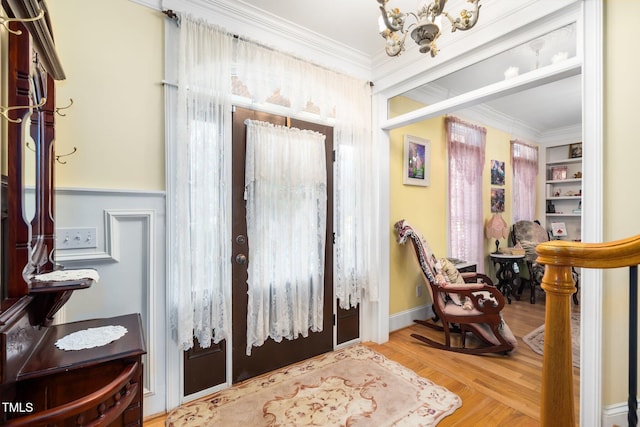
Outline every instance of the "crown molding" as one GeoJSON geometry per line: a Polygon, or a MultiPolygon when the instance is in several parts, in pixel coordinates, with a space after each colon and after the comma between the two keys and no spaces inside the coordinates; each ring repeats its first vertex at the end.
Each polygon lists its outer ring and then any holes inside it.
{"type": "MultiPolygon", "coordinates": [[[[581,123],[557,129],[546,130],[535,127],[525,121],[518,119],[484,104],[479,104],[474,106],[456,111],[455,115],[467,120],[495,128],[511,134],[515,138],[524,140],[542,145],[552,145],[562,143],[574,142],[581,138],[581,123]]],[[[431,105],[446,99],[450,96],[456,96],[462,94],[452,94],[445,88],[432,83],[410,92],[409,98],[425,105],[431,105]]]]}
{"type": "Polygon", "coordinates": [[[161,11],[162,9],[162,0],[128,0],[134,3],[140,4],[140,5],[148,7],[155,10],[161,11]]]}
{"type": "Polygon", "coordinates": [[[541,145],[548,146],[559,145],[573,143],[582,141],[583,137],[582,130],[582,123],[577,124],[557,129],[553,129],[543,133],[538,143],[541,145]]]}

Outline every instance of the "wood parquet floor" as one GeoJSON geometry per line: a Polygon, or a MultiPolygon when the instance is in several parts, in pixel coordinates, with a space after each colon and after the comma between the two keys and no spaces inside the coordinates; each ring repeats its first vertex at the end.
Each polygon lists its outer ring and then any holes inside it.
{"type": "MultiPolygon", "coordinates": [[[[544,323],[544,301],[532,305],[524,295],[521,301],[514,301],[503,310],[504,317],[518,340],[518,349],[511,355],[468,355],[434,349],[419,342],[409,335],[414,332],[438,339],[442,334],[420,325],[414,325],[392,333],[388,342],[383,344],[365,343],[371,348],[457,394],[461,397],[463,404],[456,412],[442,420],[439,426],[487,426],[539,426],[539,420],[542,357],[531,350],[522,340],[523,336],[544,323]]],[[[576,404],[576,421],[579,416],[579,369],[574,369],[574,396],[576,404]]],[[[164,426],[166,415],[146,420],[145,425],[151,427],[164,426]]]]}

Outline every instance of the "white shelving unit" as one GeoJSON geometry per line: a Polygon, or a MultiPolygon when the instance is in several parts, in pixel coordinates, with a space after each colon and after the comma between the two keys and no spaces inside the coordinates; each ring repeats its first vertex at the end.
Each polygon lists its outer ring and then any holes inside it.
{"type": "Polygon", "coordinates": [[[546,227],[550,232],[553,223],[564,223],[568,236],[559,237],[564,240],[581,240],[581,211],[582,189],[582,157],[571,158],[570,144],[547,147],[546,152],[546,227]]]}

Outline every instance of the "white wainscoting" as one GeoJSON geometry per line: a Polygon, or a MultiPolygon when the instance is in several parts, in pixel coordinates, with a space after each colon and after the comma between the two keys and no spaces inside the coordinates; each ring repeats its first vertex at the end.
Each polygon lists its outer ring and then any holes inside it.
{"type": "Polygon", "coordinates": [[[147,353],[144,360],[144,379],[145,391],[144,412],[145,416],[165,411],[166,398],[165,363],[165,282],[165,192],[154,192],[88,189],[57,189],[55,203],[56,229],[67,228],[94,227],[97,231],[95,248],[56,250],[55,261],[67,268],[94,268],[100,273],[100,281],[88,289],[75,292],[57,317],[56,322],[70,322],[95,318],[104,318],[140,312],[144,330],[147,353]]]}
{"type": "MultiPolygon", "coordinates": [[[[628,402],[622,402],[617,404],[612,405],[604,406],[602,413],[602,420],[601,427],[612,427],[628,425],[628,402]]],[[[640,406],[638,408],[640,411],[640,406]]]]}
{"type": "Polygon", "coordinates": [[[401,312],[394,314],[389,317],[389,331],[392,332],[414,324],[414,320],[424,320],[429,319],[435,315],[430,304],[420,306],[401,312]]]}

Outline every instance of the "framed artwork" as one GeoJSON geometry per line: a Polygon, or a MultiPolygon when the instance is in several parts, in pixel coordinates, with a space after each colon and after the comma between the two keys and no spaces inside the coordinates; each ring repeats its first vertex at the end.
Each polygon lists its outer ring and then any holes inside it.
{"type": "Polygon", "coordinates": [[[491,160],[491,185],[505,185],[505,163],[501,161],[495,160],[491,160]]]}
{"type": "Polygon", "coordinates": [[[582,143],[575,143],[569,145],[569,158],[573,159],[574,158],[581,158],[582,156],[582,143]]]}
{"type": "Polygon", "coordinates": [[[551,168],[551,179],[555,181],[558,180],[563,180],[567,179],[567,166],[557,166],[551,168]]]}
{"type": "Polygon", "coordinates": [[[505,204],[505,189],[501,188],[491,188],[491,213],[497,213],[504,212],[505,204]]]}
{"type": "Polygon", "coordinates": [[[565,223],[561,222],[557,222],[555,223],[551,223],[551,228],[552,234],[554,237],[558,237],[567,236],[567,231],[565,223]]]}
{"type": "Polygon", "coordinates": [[[404,142],[403,169],[403,184],[407,185],[426,186],[430,186],[430,142],[429,140],[409,135],[405,135],[404,142]]]}

